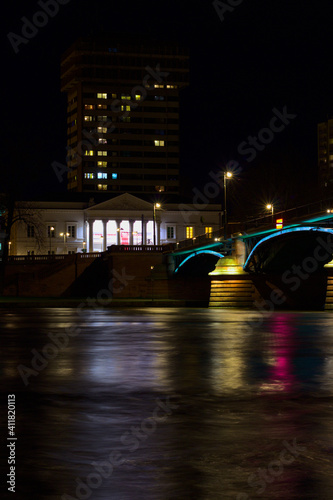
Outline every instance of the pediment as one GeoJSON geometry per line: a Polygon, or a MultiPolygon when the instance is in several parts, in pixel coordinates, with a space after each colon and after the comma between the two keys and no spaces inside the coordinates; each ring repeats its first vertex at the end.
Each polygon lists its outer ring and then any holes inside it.
{"type": "Polygon", "coordinates": [[[121,210],[126,211],[153,211],[153,204],[145,201],[135,196],[128,193],[124,193],[111,199],[88,208],[87,211],[117,211],[121,210]]]}

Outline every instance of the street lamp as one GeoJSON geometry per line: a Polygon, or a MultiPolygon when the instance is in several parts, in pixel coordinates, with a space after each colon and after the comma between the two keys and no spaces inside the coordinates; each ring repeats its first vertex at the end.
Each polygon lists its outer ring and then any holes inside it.
{"type": "Polygon", "coordinates": [[[52,237],[54,237],[54,233],[55,229],[52,225],[50,228],[50,255],[52,254],[51,245],[52,241],[52,237]]]}
{"type": "Polygon", "coordinates": [[[64,252],[66,252],[66,247],[67,237],[70,236],[70,233],[66,232],[64,233],[60,233],[60,236],[64,238],[64,252]]]}
{"type": "Polygon", "coordinates": [[[233,178],[232,177],[233,174],[231,172],[227,171],[228,172],[224,172],[224,238],[226,241],[227,237],[227,188],[226,190],[227,183],[227,179],[233,178]]]}
{"type": "Polygon", "coordinates": [[[267,204],[266,207],[267,210],[271,210],[272,220],[273,223],[274,212],[274,208],[273,204],[267,204]]]}
{"type": "Polygon", "coordinates": [[[159,209],[161,207],[160,203],[154,203],[153,208],[153,242],[155,246],[156,244],[156,209],[159,209]]]}

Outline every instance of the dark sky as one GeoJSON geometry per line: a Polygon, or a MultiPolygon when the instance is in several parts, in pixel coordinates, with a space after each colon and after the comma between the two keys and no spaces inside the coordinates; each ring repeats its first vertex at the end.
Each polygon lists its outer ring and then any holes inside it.
{"type": "Polygon", "coordinates": [[[230,195],[236,208],[243,203],[246,195],[259,204],[269,199],[282,206],[287,199],[291,199],[306,186],[313,186],[317,176],[317,124],[332,113],[332,21],[333,7],[326,2],[305,2],[301,0],[270,2],[244,0],[221,20],[212,2],[208,0],[176,1],[100,1],[72,0],[59,7],[59,12],[25,44],[20,44],[16,55],[7,37],[9,31],[22,36],[23,16],[30,20],[41,8],[37,1],[14,1],[4,3],[1,22],[2,44],[2,155],[1,169],[6,173],[17,171],[17,181],[32,193],[64,190],[65,184],[58,181],[51,167],[53,161],[65,162],[66,152],[66,98],[60,94],[60,58],[65,49],[80,35],[105,31],[116,31],[170,37],[189,47],[191,54],[191,86],[183,92],[181,128],[182,132],[182,176],[202,191],[209,178],[208,172],[223,169],[230,159],[240,163],[237,179],[230,186],[230,195]],[[261,151],[256,150],[254,161],[248,161],[250,153],[239,153],[239,145],[269,126],[275,110],[282,112],[285,106],[289,114],[296,115],[282,131],[263,134],[266,143],[261,151]]]}

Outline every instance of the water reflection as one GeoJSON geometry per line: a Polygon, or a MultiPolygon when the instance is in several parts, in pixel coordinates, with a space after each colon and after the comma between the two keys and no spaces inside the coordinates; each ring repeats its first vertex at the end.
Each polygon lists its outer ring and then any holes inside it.
{"type": "Polygon", "coordinates": [[[274,313],[253,329],[244,328],[250,318],[246,311],[153,309],[117,311],[102,310],[78,315],[75,309],[3,311],[0,320],[3,344],[1,368],[4,382],[3,391],[16,393],[19,402],[17,426],[20,440],[21,485],[17,499],[54,500],[66,493],[75,499],[78,476],[83,482],[93,471],[92,463],[106,461],[114,449],[126,459],[93,493],[91,498],[105,500],[236,499],[239,494],[253,498],[327,499],[331,494],[332,440],[333,348],[331,313],[274,313]],[[37,374],[30,377],[28,386],[24,385],[17,371],[17,364],[31,366],[32,348],[41,353],[50,339],[47,333],[60,334],[64,332],[64,325],[81,328],[80,335],[69,339],[68,345],[37,374]],[[166,401],[177,394],[178,407],[172,411],[148,433],[157,400],[166,401]],[[278,463],[286,446],[294,446],[295,440],[303,450],[280,471],[278,463]],[[129,443],[137,441],[139,446],[134,450],[129,443]]]}

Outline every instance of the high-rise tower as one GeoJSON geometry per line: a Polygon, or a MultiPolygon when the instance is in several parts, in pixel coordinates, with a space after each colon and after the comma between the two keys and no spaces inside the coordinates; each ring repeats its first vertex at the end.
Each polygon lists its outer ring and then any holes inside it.
{"type": "Polygon", "coordinates": [[[126,192],[138,195],[147,195],[159,192],[170,194],[179,194],[179,99],[181,89],[188,85],[188,53],[175,44],[143,40],[139,38],[114,36],[101,39],[90,38],[80,39],[63,55],[61,63],[61,90],[67,93],[67,134],[68,190],[82,192],[106,192],[117,194],[126,192]]]}

